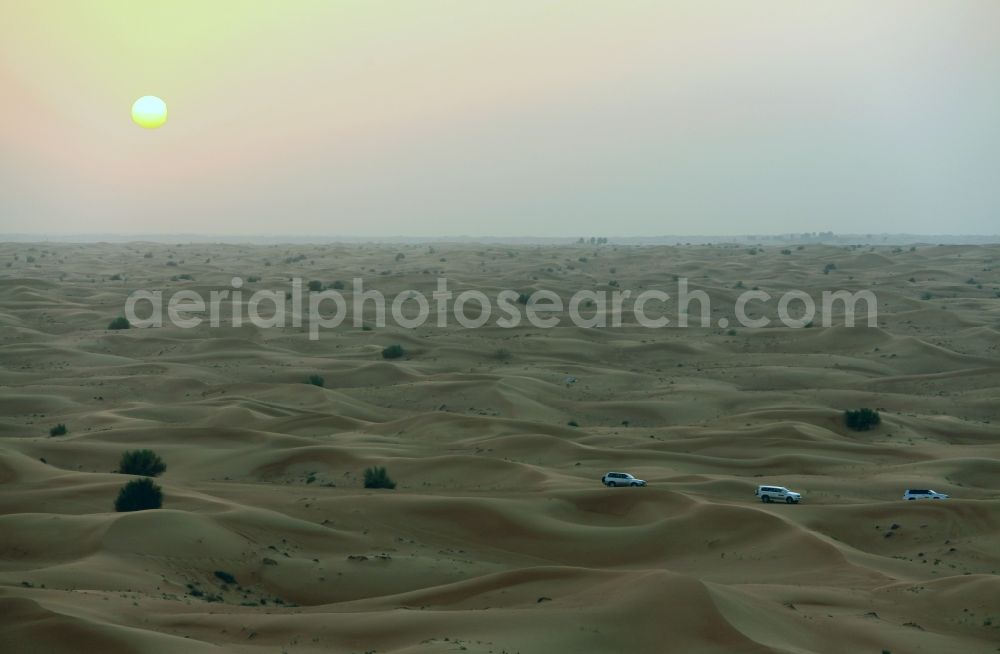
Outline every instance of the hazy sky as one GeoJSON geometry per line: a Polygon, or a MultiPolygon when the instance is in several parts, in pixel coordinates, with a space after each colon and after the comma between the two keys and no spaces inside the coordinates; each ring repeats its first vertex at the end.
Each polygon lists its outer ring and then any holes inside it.
{"type": "Polygon", "coordinates": [[[1000,223],[1000,0],[704,0],[651,2],[623,0],[322,0],[162,0],[0,0],[0,232],[165,232],[380,235],[624,235],[757,233],[793,231],[998,233],[1000,223]],[[146,94],[161,96],[169,106],[169,121],[159,130],[143,130],[129,120],[131,103],[146,94]]]}

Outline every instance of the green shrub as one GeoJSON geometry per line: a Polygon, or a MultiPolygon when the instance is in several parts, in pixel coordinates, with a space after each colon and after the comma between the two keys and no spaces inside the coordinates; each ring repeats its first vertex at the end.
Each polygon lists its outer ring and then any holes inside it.
{"type": "Polygon", "coordinates": [[[121,489],[114,504],[115,510],[119,512],[128,512],[162,508],[162,489],[148,477],[144,477],[127,482],[121,489]]]}
{"type": "Polygon", "coordinates": [[[109,280],[115,281],[119,281],[123,280],[123,276],[119,273],[115,273],[109,277],[109,280]]]}
{"type": "Polygon", "coordinates": [[[255,283],[261,281],[261,277],[258,275],[249,275],[247,279],[248,284],[249,283],[255,283]]]}
{"type": "Polygon", "coordinates": [[[64,435],[68,433],[68,430],[64,423],[60,423],[50,429],[50,436],[60,436],[64,435]]]}
{"type": "Polygon", "coordinates": [[[108,327],[109,330],[120,330],[129,329],[131,326],[127,318],[123,316],[119,316],[112,320],[108,327]]]}
{"type": "Polygon", "coordinates": [[[342,290],[346,288],[346,283],[340,280],[336,280],[331,284],[331,288],[338,290],[342,290]]]}
{"type": "Polygon", "coordinates": [[[385,467],[374,466],[376,467],[366,468],[364,472],[364,487],[372,489],[395,489],[396,483],[389,477],[385,467]]]}
{"type": "Polygon", "coordinates": [[[382,350],[382,357],[385,359],[395,359],[404,356],[405,352],[404,348],[398,344],[394,344],[387,347],[382,350]]]}
{"type": "Polygon", "coordinates": [[[231,573],[224,571],[218,570],[213,573],[216,577],[225,583],[235,585],[237,582],[236,578],[231,573]]]}
{"type": "Polygon", "coordinates": [[[501,361],[509,361],[513,356],[510,350],[503,348],[498,348],[494,354],[495,358],[501,361]]]}
{"type": "Polygon", "coordinates": [[[307,285],[308,290],[314,292],[319,292],[323,290],[323,285],[321,281],[317,280],[310,280],[307,285]]]}
{"type": "Polygon", "coordinates": [[[866,431],[872,429],[880,424],[881,419],[878,411],[867,408],[861,408],[856,410],[846,410],[844,414],[847,427],[856,431],[866,431]]]}
{"type": "Polygon", "coordinates": [[[315,386],[322,387],[325,385],[325,380],[322,376],[313,374],[309,376],[307,382],[315,386]]]}
{"type": "Polygon", "coordinates": [[[162,459],[151,450],[147,449],[140,449],[142,450],[124,451],[120,459],[118,472],[122,474],[137,475],[152,477],[158,476],[166,470],[166,466],[162,459]]]}

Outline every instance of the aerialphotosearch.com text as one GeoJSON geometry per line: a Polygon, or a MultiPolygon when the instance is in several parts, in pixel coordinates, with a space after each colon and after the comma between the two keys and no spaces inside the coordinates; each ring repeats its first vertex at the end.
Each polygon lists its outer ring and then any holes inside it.
{"type": "Polygon", "coordinates": [[[404,290],[389,298],[377,289],[366,289],[363,278],[353,278],[349,292],[342,283],[336,288],[317,288],[317,282],[311,282],[305,289],[301,278],[292,278],[289,290],[246,290],[242,277],[233,277],[229,288],[213,289],[205,295],[192,289],[180,289],[164,297],[164,291],[141,289],[132,292],[125,301],[124,314],[134,328],[162,327],[166,322],[180,328],[194,328],[207,323],[210,327],[253,325],[262,329],[307,326],[310,340],[318,339],[322,330],[348,325],[383,327],[390,321],[401,328],[447,327],[453,323],[472,330],[492,324],[503,329],[526,325],[546,329],[568,324],[584,328],[615,328],[627,324],[654,329],[668,327],[729,327],[764,328],[774,325],[775,319],[764,315],[769,307],[776,308],[776,319],[786,327],[831,326],[836,316],[838,324],[854,327],[856,315],[862,315],[867,326],[877,326],[877,299],[872,291],[826,290],[817,298],[802,290],[788,290],[776,296],[759,289],[741,291],[725,315],[713,319],[712,299],[706,291],[690,288],[687,278],[676,279],[676,288],[632,290],[616,288],[608,290],[581,289],[568,296],[544,289],[521,292],[509,289],[496,292],[491,296],[480,290],[469,289],[458,292],[449,289],[447,278],[439,278],[429,298],[419,290],[404,290]]]}

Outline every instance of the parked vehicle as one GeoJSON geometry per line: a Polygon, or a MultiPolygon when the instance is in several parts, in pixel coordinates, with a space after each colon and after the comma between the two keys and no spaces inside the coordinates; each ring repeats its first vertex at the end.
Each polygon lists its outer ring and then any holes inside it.
{"type": "Polygon", "coordinates": [[[627,486],[637,487],[646,485],[646,480],[638,479],[629,473],[613,472],[607,472],[602,478],[602,483],[608,487],[627,486]]]}
{"type": "Polygon", "coordinates": [[[931,499],[947,499],[950,497],[947,494],[939,493],[933,490],[927,489],[909,489],[904,492],[903,499],[906,500],[931,499]]]}
{"type": "Polygon", "coordinates": [[[755,490],[755,494],[765,503],[778,502],[784,502],[790,504],[801,502],[801,494],[783,487],[762,485],[755,490]]]}

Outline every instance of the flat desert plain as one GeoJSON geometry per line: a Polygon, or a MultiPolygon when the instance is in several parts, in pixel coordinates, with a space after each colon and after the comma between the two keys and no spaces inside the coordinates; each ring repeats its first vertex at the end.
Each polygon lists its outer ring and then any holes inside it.
{"type": "MultiPolygon", "coordinates": [[[[0,245],[0,641],[3,652],[158,652],[519,653],[586,652],[975,653],[1000,651],[1000,246],[694,245],[690,246],[379,244],[292,245],[7,243],[0,245]],[[228,290],[238,275],[244,291],[289,289],[291,278],[350,284],[356,276],[390,299],[413,288],[429,296],[442,276],[452,291],[551,290],[566,298],[578,290],[661,289],[675,296],[678,277],[711,296],[711,324],[644,328],[626,303],[620,328],[459,326],[375,327],[373,312],[309,338],[307,326],[261,329],[250,324],[108,330],[132,290],[228,290]],[[839,309],[831,325],[743,327],[733,319],[736,296],[756,287],[776,297],[789,290],[871,290],[878,296],[877,326],[846,327],[839,309]],[[122,451],[151,448],[165,460],[163,509],[118,514],[112,504],[128,476],[116,472],[122,451]],[[753,494],[761,483],[786,486],[804,494],[799,505],[763,504],[753,494]],[[882,424],[867,432],[847,429],[844,410],[878,408],[882,424]],[[626,471],[649,481],[646,488],[606,488],[599,481],[607,471],[626,471]],[[398,487],[365,490],[362,472],[383,465],[398,487]],[[902,502],[906,488],[933,488],[949,500],[902,502]],[[401,344],[403,357],[383,359],[383,347],[401,344]]],[[[751,304],[751,314],[776,316],[775,301],[751,304]]],[[[672,315],[671,302],[647,305],[672,315]]]]}

